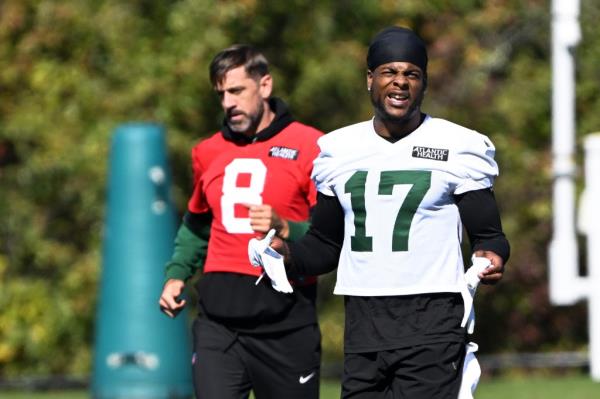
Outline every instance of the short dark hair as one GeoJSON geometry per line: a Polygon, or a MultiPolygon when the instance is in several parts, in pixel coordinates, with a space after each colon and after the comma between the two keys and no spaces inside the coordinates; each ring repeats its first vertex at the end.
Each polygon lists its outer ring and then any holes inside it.
{"type": "Polygon", "coordinates": [[[243,65],[247,74],[257,80],[269,73],[269,66],[268,61],[264,55],[252,46],[245,44],[236,44],[219,52],[213,59],[209,67],[209,72],[211,83],[215,86],[223,80],[227,72],[243,65]]]}

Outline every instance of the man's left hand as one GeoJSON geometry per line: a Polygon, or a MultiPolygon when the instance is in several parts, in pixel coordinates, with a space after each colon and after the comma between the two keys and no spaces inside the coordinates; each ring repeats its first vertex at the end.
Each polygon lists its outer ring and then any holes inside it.
{"type": "Polygon", "coordinates": [[[484,270],[478,275],[481,281],[481,283],[486,284],[493,285],[497,283],[502,279],[504,271],[504,262],[502,258],[494,252],[482,250],[474,251],[474,255],[478,257],[483,257],[489,259],[492,265],[484,270]]]}

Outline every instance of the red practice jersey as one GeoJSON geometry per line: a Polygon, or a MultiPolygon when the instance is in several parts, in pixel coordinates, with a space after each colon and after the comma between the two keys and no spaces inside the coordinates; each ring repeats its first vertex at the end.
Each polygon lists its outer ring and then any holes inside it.
{"type": "Polygon", "coordinates": [[[220,131],[199,143],[191,150],[195,183],[193,194],[188,203],[189,211],[195,213],[213,213],[207,257],[204,266],[204,272],[228,272],[259,276],[263,269],[251,266],[248,260],[248,241],[257,235],[250,228],[247,204],[270,204],[282,218],[292,221],[308,221],[310,208],[316,203],[316,190],[310,178],[314,160],[320,152],[316,141],[323,133],[299,122],[293,122],[277,134],[265,140],[246,144],[226,140],[220,131]]]}

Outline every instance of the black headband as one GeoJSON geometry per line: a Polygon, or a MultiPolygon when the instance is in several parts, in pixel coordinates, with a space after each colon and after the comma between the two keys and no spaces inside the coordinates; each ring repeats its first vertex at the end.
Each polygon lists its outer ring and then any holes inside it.
{"type": "Polygon", "coordinates": [[[423,41],[412,31],[408,29],[399,27],[388,27],[377,34],[372,40],[368,50],[367,59],[368,69],[372,71],[379,66],[391,62],[409,62],[419,67],[426,74],[428,60],[426,47],[423,41]]]}

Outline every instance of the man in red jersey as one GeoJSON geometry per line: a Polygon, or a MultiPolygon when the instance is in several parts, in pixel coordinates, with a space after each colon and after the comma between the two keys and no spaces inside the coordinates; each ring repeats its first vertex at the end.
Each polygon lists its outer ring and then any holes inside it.
{"type": "Polygon", "coordinates": [[[185,305],[185,300],[180,300],[186,281],[199,269],[204,269],[196,287],[199,299],[199,313],[193,327],[194,342],[193,375],[196,397],[201,398],[235,399],[247,397],[252,389],[256,398],[319,398],[320,336],[315,306],[316,278],[292,281],[293,293],[285,294],[273,290],[267,277],[256,283],[263,270],[249,264],[247,252],[248,241],[275,228],[280,239],[291,240],[302,236],[307,229],[310,210],[316,201],[316,190],[310,178],[313,160],[318,154],[317,140],[323,133],[293,120],[284,102],[271,96],[273,85],[266,58],[252,47],[245,45],[236,45],[217,53],[210,66],[210,78],[226,115],[221,131],[198,143],[192,150],[194,178],[194,191],[176,238],[173,257],[166,267],[166,280],[159,303],[163,312],[174,318],[185,305]]]}

